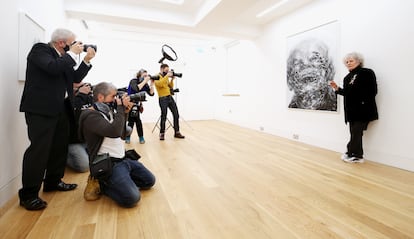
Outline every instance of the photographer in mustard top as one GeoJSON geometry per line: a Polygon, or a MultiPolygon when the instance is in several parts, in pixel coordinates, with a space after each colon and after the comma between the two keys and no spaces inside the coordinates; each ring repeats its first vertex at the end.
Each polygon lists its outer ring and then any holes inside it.
{"type": "Polygon", "coordinates": [[[159,103],[161,111],[160,133],[159,137],[161,141],[165,139],[165,125],[167,117],[167,108],[169,108],[173,115],[174,137],[176,138],[180,138],[182,139],[186,137],[180,133],[179,126],[179,115],[177,106],[170,92],[173,91],[174,83],[174,72],[170,70],[168,64],[162,64],[160,67],[160,72],[157,80],[154,80],[155,85],[159,98],[159,103]]]}
{"type": "MultiPolygon", "coordinates": [[[[135,78],[130,81],[128,88],[128,95],[134,94],[140,92],[146,92],[149,96],[154,96],[154,82],[149,79],[151,79],[148,75],[147,71],[144,69],[140,69],[135,78]],[[151,85],[148,85],[149,80],[151,85]]],[[[139,104],[135,104],[132,108],[128,115],[128,125],[132,130],[135,122],[140,144],[144,144],[145,140],[143,136],[143,129],[142,122],[139,115],[143,112],[143,106],[141,101],[139,104]]],[[[130,136],[127,136],[125,140],[126,143],[130,143],[130,136]]]]}

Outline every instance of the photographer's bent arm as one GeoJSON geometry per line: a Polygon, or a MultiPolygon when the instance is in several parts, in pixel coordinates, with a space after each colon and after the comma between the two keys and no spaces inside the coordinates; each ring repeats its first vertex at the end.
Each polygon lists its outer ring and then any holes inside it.
{"type": "Polygon", "coordinates": [[[169,73],[168,71],[167,78],[168,80],[170,77],[170,80],[168,84],[169,88],[172,89],[174,88],[174,80],[175,78],[172,71],[170,71],[169,73]]]}
{"type": "Polygon", "coordinates": [[[93,48],[89,47],[83,61],[82,61],[80,65],[75,71],[75,77],[74,82],[78,83],[86,76],[88,72],[92,67],[91,63],[90,65],[90,60],[95,57],[95,51],[93,48]]]}
{"type": "Polygon", "coordinates": [[[117,108],[117,112],[114,116],[113,122],[111,123],[106,119],[103,116],[98,110],[88,109],[89,112],[86,117],[83,117],[83,122],[82,122],[84,130],[83,130],[86,135],[85,129],[87,128],[88,133],[94,134],[94,135],[102,137],[107,137],[114,138],[121,137],[125,129],[125,114],[124,107],[120,104],[117,108]]]}
{"type": "Polygon", "coordinates": [[[147,86],[147,84],[150,79],[149,75],[148,77],[147,75],[142,82],[137,85],[138,89],[138,90],[137,92],[143,89],[146,84],[147,86]]]}
{"type": "Polygon", "coordinates": [[[27,60],[45,71],[51,75],[57,76],[65,72],[74,72],[73,79],[74,82],[79,83],[87,74],[91,67],[91,65],[88,65],[83,62],[81,64],[75,71],[73,68],[76,64],[76,62],[69,54],[65,54],[60,57],[56,57],[57,52],[52,48],[48,45],[43,43],[36,43],[33,47],[27,58],[27,60]]]}
{"type": "Polygon", "coordinates": [[[154,91],[154,82],[152,79],[149,86],[150,91],[149,89],[149,92],[147,92],[150,96],[154,96],[155,92],[154,91]]]}
{"type": "Polygon", "coordinates": [[[74,71],[74,82],[78,83],[82,81],[83,78],[87,75],[89,71],[92,67],[92,65],[86,65],[83,61],[78,68],[74,71]]]}
{"type": "Polygon", "coordinates": [[[49,74],[56,76],[62,74],[62,72],[72,69],[76,65],[75,61],[70,55],[66,54],[61,57],[56,58],[57,52],[52,48],[46,44],[42,43],[36,43],[33,47],[26,60],[37,66],[49,74]]]}
{"type": "Polygon", "coordinates": [[[164,76],[160,75],[159,80],[154,81],[155,85],[158,87],[163,88],[169,85],[170,83],[168,75],[164,76]]]}

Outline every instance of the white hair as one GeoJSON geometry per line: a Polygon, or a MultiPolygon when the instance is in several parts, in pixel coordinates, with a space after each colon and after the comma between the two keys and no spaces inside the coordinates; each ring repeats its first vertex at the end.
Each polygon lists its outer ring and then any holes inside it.
{"type": "Polygon", "coordinates": [[[76,38],[76,36],[72,31],[65,29],[61,28],[57,28],[52,34],[51,39],[52,42],[56,42],[62,40],[66,40],[72,37],[75,38],[76,38]]]}
{"type": "Polygon", "coordinates": [[[362,55],[363,54],[361,54],[357,52],[352,52],[347,54],[346,54],[344,58],[343,57],[343,62],[346,66],[346,61],[351,58],[357,61],[362,68],[364,64],[364,59],[362,55]]]}

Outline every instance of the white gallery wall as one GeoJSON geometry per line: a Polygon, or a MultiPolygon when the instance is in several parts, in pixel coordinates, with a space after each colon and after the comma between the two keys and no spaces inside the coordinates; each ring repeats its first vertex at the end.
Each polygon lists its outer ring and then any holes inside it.
{"type": "MultiPolygon", "coordinates": [[[[102,81],[109,81],[120,87],[126,86],[137,70],[144,67],[152,74],[158,72],[162,44],[167,43],[174,47],[179,57],[177,62],[168,62],[176,71],[184,74],[182,79],[176,79],[180,92],[177,97],[180,114],[186,121],[216,119],[233,123],[241,126],[292,139],[294,135],[302,142],[338,152],[344,152],[349,135],[347,127],[344,123],[343,100],[339,97],[339,112],[308,111],[288,109],[286,78],[287,37],[336,20],[340,27],[339,56],[352,51],[359,51],[365,55],[367,66],[376,72],[379,90],[377,98],[380,119],[372,123],[364,136],[365,153],[366,159],[414,171],[413,141],[410,137],[413,132],[414,105],[410,93],[414,87],[411,71],[414,67],[412,59],[414,52],[414,29],[410,25],[414,20],[414,1],[408,0],[347,0],[316,0],[298,11],[271,22],[264,27],[262,36],[253,40],[232,40],[160,32],[125,34],[107,34],[96,32],[92,34],[84,30],[78,22],[66,21],[61,1],[41,0],[37,1],[21,0],[4,2],[0,11],[3,20],[0,24],[0,30],[8,34],[2,34],[0,80],[0,108],[2,114],[0,153],[0,207],[16,195],[21,185],[21,167],[23,154],[28,144],[24,115],[18,111],[23,83],[18,81],[18,13],[23,10],[40,23],[46,29],[45,40],[49,40],[51,32],[57,27],[68,27],[76,32],[84,42],[98,44],[98,51],[91,71],[85,80],[95,84],[102,81]]],[[[142,121],[155,123],[159,116],[158,98],[148,96],[142,121]]],[[[340,85],[347,71],[337,58],[335,79],[340,85]]],[[[182,122],[183,133],[191,128],[182,122]]]]}
{"type": "Polygon", "coordinates": [[[0,207],[4,205],[7,201],[17,195],[17,191],[21,186],[21,171],[23,154],[29,143],[27,138],[26,127],[23,113],[19,113],[20,98],[24,83],[18,80],[18,51],[19,47],[18,43],[19,39],[19,12],[24,12],[42,26],[45,30],[47,42],[50,38],[50,34],[55,28],[66,24],[62,1],[58,0],[53,1],[45,0],[32,1],[30,0],[21,0],[17,1],[2,1],[0,12],[1,19],[0,24],[0,31],[3,33],[0,48],[2,55],[0,59],[0,109],[2,113],[2,122],[0,125],[0,133],[1,137],[0,148],[1,155],[0,160],[0,207]]]}
{"type": "MultiPolygon", "coordinates": [[[[218,42],[214,39],[199,39],[182,36],[177,32],[175,37],[169,33],[153,33],[138,32],[128,33],[115,31],[110,34],[95,32],[85,35],[82,41],[97,44],[97,54],[92,61],[93,67],[84,81],[94,84],[104,81],[113,83],[118,88],[127,87],[130,81],[141,68],[146,69],[150,75],[157,75],[161,69],[158,62],[162,56],[161,48],[165,44],[171,46],[179,58],[175,61],[164,60],[175,72],[184,74],[182,78],[176,78],[175,87],[181,91],[174,95],[178,105],[180,115],[187,121],[194,120],[213,119],[216,95],[216,90],[213,86],[218,83],[223,74],[216,73],[218,68],[220,73],[224,71],[222,61],[223,50],[217,47],[218,42]]],[[[144,122],[156,122],[160,115],[157,92],[154,97],[146,96],[147,102],[144,102],[144,112],[141,117],[144,122]]],[[[71,23],[72,29],[76,29],[77,21],[71,23]]]]}
{"type": "MultiPolygon", "coordinates": [[[[345,152],[349,137],[348,126],[344,124],[343,99],[339,96],[339,109],[338,113],[288,109],[286,81],[287,37],[333,21],[339,22],[340,30],[338,54],[342,57],[347,53],[354,51],[361,52],[365,57],[365,66],[373,69],[376,73],[379,91],[377,98],[379,113],[379,120],[371,123],[364,136],[365,157],[370,160],[409,170],[414,171],[413,141],[411,135],[414,131],[414,104],[410,93],[414,87],[412,76],[414,48],[414,29],[410,25],[414,20],[414,2],[409,0],[392,1],[388,0],[351,0],[347,1],[335,0],[319,0],[297,11],[267,25],[262,36],[254,41],[247,41],[232,47],[231,54],[239,55],[246,52],[244,59],[235,57],[240,68],[229,69],[229,75],[237,76],[239,84],[237,91],[241,97],[221,97],[217,106],[217,118],[247,127],[292,139],[297,136],[299,141],[339,152],[345,152]]],[[[337,59],[335,80],[342,85],[342,79],[348,73],[342,64],[341,59],[337,59]]]]}

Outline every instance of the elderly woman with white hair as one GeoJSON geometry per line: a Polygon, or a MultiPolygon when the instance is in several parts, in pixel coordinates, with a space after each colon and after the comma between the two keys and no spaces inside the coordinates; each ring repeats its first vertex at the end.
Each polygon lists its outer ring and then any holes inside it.
{"type": "Polygon", "coordinates": [[[345,77],[343,81],[343,88],[339,87],[334,81],[330,81],[330,85],[334,89],[336,94],[344,96],[344,101],[345,123],[349,123],[350,131],[350,139],[347,145],[347,152],[342,157],[343,161],[351,163],[364,163],[362,141],[363,131],[367,129],[369,122],[378,119],[378,113],[375,98],[377,91],[377,85],[375,73],[370,69],[362,67],[364,62],[362,55],[354,52],[346,55],[343,62],[350,72],[345,77]]]}

